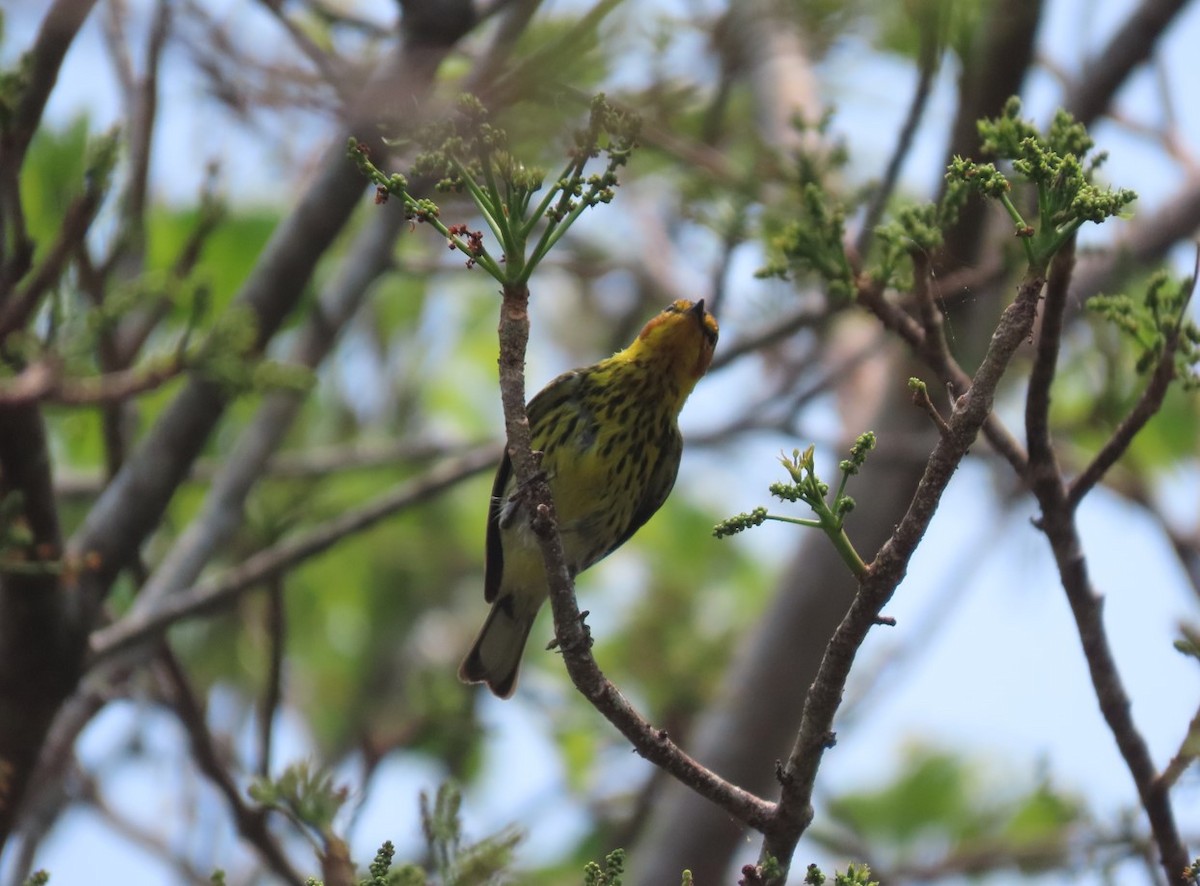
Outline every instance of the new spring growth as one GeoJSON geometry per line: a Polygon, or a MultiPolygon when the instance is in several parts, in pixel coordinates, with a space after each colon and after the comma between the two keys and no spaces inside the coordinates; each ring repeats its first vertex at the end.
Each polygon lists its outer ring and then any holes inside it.
{"type": "Polygon", "coordinates": [[[467,255],[467,267],[479,266],[504,286],[526,284],[536,266],[587,208],[612,201],[618,184],[617,171],[629,161],[641,123],[635,115],[619,110],[600,95],[591,100],[587,125],[574,133],[565,167],[546,189],[546,172],[515,157],[506,131],[492,123],[484,106],[474,96],[462,96],[455,115],[425,130],[420,140],[426,148],[414,159],[413,175],[436,182],[436,189],[468,194],[497,244],[489,250],[482,231],[471,231],[466,224],[445,224],[437,203],[411,195],[409,180],[397,173],[387,174],[375,167],[362,144],[351,137],[348,152],[363,174],[377,186],[377,203],[394,196],[402,200],[408,219],[432,225],[447,240],[450,247],[467,255]],[[592,159],[605,156],[602,170],[588,173],[592,159]],[[533,196],[544,190],[540,200],[534,205],[533,196]]]}
{"type": "Polygon", "coordinates": [[[1141,301],[1127,295],[1095,295],[1087,301],[1087,308],[1112,323],[1133,341],[1138,354],[1135,366],[1138,373],[1143,374],[1155,367],[1166,355],[1173,359],[1173,374],[1180,381],[1184,390],[1200,390],[1200,328],[1188,315],[1188,307],[1196,286],[1197,273],[1200,269],[1200,251],[1198,251],[1196,267],[1191,279],[1183,281],[1174,280],[1164,272],[1157,273],[1151,278],[1144,297],[1141,301]]]}
{"type": "Polygon", "coordinates": [[[839,464],[841,479],[836,493],[829,500],[829,486],[816,475],[814,463],[814,445],[803,451],[793,450],[791,458],[781,454],[780,461],[792,482],[777,482],[770,485],[769,492],[781,501],[806,503],[815,516],[814,520],[770,514],[763,506],[733,517],[714,526],[714,537],[722,538],[771,520],[821,529],[827,534],[845,563],[858,578],[865,576],[867,568],[844,532],[844,518],[855,508],[855,502],[845,491],[849,478],[859,472],[868,454],[876,446],[876,437],[871,431],[858,437],[850,452],[850,456],[839,464]]]}
{"type": "Polygon", "coordinates": [[[1031,122],[1020,118],[1020,100],[1010,97],[1000,117],[978,122],[983,151],[1009,163],[1015,178],[1037,189],[1037,219],[1027,221],[1011,200],[1011,182],[993,163],[978,163],[955,156],[946,177],[952,182],[959,181],[986,197],[1000,201],[1012,220],[1031,267],[1043,273],[1051,259],[1084,222],[1098,223],[1121,212],[1137,198],[1133,190],[1102,188],[1091,181],[1106,157],[1103,153],[1087,158],[1094,144],[1083,125],[1076,122],[1067,112],[1059,110],[1046,133],[1041,133],[1031,122]]]}

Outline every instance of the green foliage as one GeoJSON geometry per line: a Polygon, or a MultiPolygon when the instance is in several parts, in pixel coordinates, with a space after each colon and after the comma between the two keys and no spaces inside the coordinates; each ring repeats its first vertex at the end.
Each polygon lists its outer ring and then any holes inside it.
{"type": "MultiPolygon", "coordinates": [[[[0,70],[0,132],[7,132],[11,129],[16,108],[29,84],[31,55],[23,53],[17,60],[13,67],[0,70]]],[[[0,45],[3,41],[3,11],[0,9],[0,45]]]]}
{"type": "Polygon", "coordinates": [[[769,263],[756,274],[760,277],[775,277],[786,279],[797,271],[813,274],[825,284],[832,300],[847,301],[853,292],[853,273],[843,247],[846,209],[824,186],[816,182],[809,182],[801,187],[794,218],[769,243],[769,263]]]}
{"type": "Polygon", "coordinates": [[[331,775],[318,766],[306,761],[289,765],[277,779],[259,778],[249,788],[250,797],[264,806],[276,809],[321,835],[331,833],[334,818],[349,796],[346,786],[335,786],[331,775]]]}
{"type": "Polygon", "coordinates": [[[1016,234],[1022,241],[1031,267],[1044,272],[1054,254],[1069,240],[1084,222],[1099,223],[1120,213],[1137,198],[1133,190],[1101,188],[1090,181],[1106,156],[1102,154],[1088,160],[1087,155],[1094,145],[1085,128],[1060,108],[1046,134],[1040,133],[1032,122],[1020,118],[1021,102],[1015,97],[1009,99],[1000,117],[978,122],[983,151],[1010,163],[1017,179],[1036,188],[1038,224],[1027,223],[1010,198],[1010,180],[991,163],[981,164],[955,156],[946,178],[966,185],[982,195],[1000,201],[1016,225],[1016,234]]]}
{"type": "Polygon", "coordinates": [[[44,870],[37,870],[23,881],[23,886],[46,886],[49,882],[51,878],[49,873],[44,870]]]}
{"type": "Polygon", "coordinates": [[[912,286],[911,276],[904,273],[909,266],[908,258],[917,253],[932,254],[942,247],[944,230],[956,223],[961,208],[968,195],[968,187],[960,181],[954,179],[948,185],[940,203],[906,204],[896,210],[891,220],[877,227],[872,245],[875,260],[870,275],[885,286],[904,290],[912,286]]]}
{"type": "MultiPolygon", "coordinates": [[[[600,50],[602,27],[623,0],[598,0],[584,14],[556,15],[553,8],[542,10],[522,32],[510,62],[488,86],[488,95],[499,105],[513,104],[513,112],[505,122],[509,131],[519,142],[544,144],[546,133],[562,132],[562,111],[580,107],[580,92],[590,93],[609,71],[612,59],[600,50]]],[[[614,34],[603,35],[610,40],[614,34]]]]}
{"type": "Polygon", "coordinates": [[[1085,814],[1080,802],[1042,782],[1022,790],[998,790],[984,783],[977,764],[950,753],[917,746],[909,754],[899,775],[888,785],[835,798],[827,805],[831,822],[850,831],[883,858],[892,857],[895,863],[927,855],[935,849],[948,855],[970,857],[985,852],[999,865],[1016,864],[1028,872],[1053,865],[1068,851],[1071,832],[1085,814]]]}
{"type": "Polygon", "coordinates": [[[1127,295],[1097,295],[1088,300],[1087,308],[1107,320],[1132,339],[1137,350],[1136,371],[1140,374],[1147,373],[1160,363],[1169,346],[1173,350],[1174,372],[1187,391],[1200,387],[1200,375],[1197,371],[1200,360],[1200,327],[1187,316],[1187,308],[1196,284],[1195,280],[1182,281],[1172,280],[1166,272],[1160,272],[1151,278],[1144,297],[1140,302],[1127,295]]]}
{"type": "Polygon", "coordinates": [[[882,48],[913,58],[920,58],[923,42],[932,38],[938,53],[944,48],[950,49],[961,58],[970,51],[985,4],[980,0],[911,0],[903,4],[893,3],[876,3],[880,30],[879,40],[882,48]]]}
{"type": "Polygon", "coordinates": [[[35,243],[35,262],[39,260],[59,230],[68,208],[83,186],[86,174],[90,126],[86,117],[79,116],[60,129],[40,128],[34,135],[22,167],[19,185],[28,233],[35,243]]]}
{"type": "Polygon", "coordinates": [[[845,534],[844,519],[855,507],[855,501],[844,492],[849,478],[858,473],[877,441],[873,432],[866,432],[858,437],[851,450],[850,458],[840,461],[841,481],[832,501],[828,501],[829,486],[816,476],[814,458],[815,446],[811,446],[803,452],[794,449],[791,458],[781,456],[780,461],[792,479],[791,483],[774,483],[768,488],[772,495],[786,502],[805,502],[816,515],[816,519],[793,518],[770,514],[763,508],[758,508],[748,514],[740,514],[713,527],[713,536],[722,538],[761,524],[767,519],[821,529],[830,538],[842,559],[857,577],[865,575],[866,567],[845,534]]]}
{"type": "Polygon", "coordinates": [[[503,285],[524,286],[539,263],[586,209],[614,199],[618,170],[629,161],[641,125],[638,117],[615,107],[600,94],[592,100],[587,126],[576,131],[568,162],[536,206],[530,206],[534,194],[542,189],[545,173],[537,167],[528,166],[509,151],[507,132],[492,124],[482,103],[472,96],[460,97],[457,115],[430,128],[421,140],[427,146],[414,163],[414,174],[438,180],[437,188],[468,193],[501,248],[497,255],[487,248],[482,231],[470,231],[465,224],[445,225],[440,218],[440,208],[433,201],[411,195],[408,181],[401,173],[385,174],[371,162],[365,146],[352,137],[347,150],[361,172],[377,186],[377,203],[395,195],[404,202],[407,218],[432,225],[456,249],[467,255],[467,268],[478,265],[503,285]],[[584,174],[589,161],[603,154],[607,158],[602,172],[584,174]]]}
{"type": "MultiPolygon", "coordinates": [[[[878,881],[871,879],[871,872],[869,867],[864,864],[850,863],[844,872],[835,871],[834,878],[834,886],[878,886],[878,881]]],[[[816,864],[810,864],[807,869],[805,878],[803,882],[808,886],[824,886],[828,879],[816,864]]]]}
{"type": "Polygon", "coordinates": [[[1185,625],[1181,630],[1183,636],[1178,639],[1173,643],[1176,650],[1185,655],[1191,656],[1200,662],[1200,631],[1185,625]]]}
{"type": "Polygon", "coordinates": [[[478,886],[493,882],[512,866],[513,850],[523,837],[518,830],[511,828],[474,843],[464,842],[460,818],[461,792],[453,785],[446,783],[440,786],[431,807],[427,793],[421,793],[421,808],[422,830],[441,886],[478,886]]]}
{"type": "MultiPolygon", "coordinates": [[[[464,842],[461,821],[461,793],[454,785],[445,783],[439,787],[432,806],[426,793],[420,794],[420,810],[423,835],[436,878],[432,879],[424,867],[410,862],[392,870],[396,848],[386,840],[377,851],[368,868],[368,875],[359,881],[359,886],[469,886],[482,886],[499,882],[512,864],[513,851],[521,838],[520,831],[510,828],[476,842],[464,842]]],[[[264,805],[281,811],[318,833],[325,844],[335,843],[343,849],[345,845],[332,831],[332,820],[346,799],[346,789],[334,787],[328,776],[303,762],[289,767],[278,780],[258,779],[250,789],[251,797],[264,805]]],[[[214,882],[223,882],[225,876],[219,871],[214,874],[214,882]]]]}
{"type": "Polygon", "coordinates": [[[1195,406],[1196,375],[1193,321],[1187,318],[1178,297],[1185,284],[1176,283],[1157,273],[1129,284],[1129,292],[1156,292],[1148,306],[1146,296],[1095,296],[1086,303],[1093,322],[1076,328],[1064,340],[1064,358],[1060,362],[1052,403],[1052,418],[1062,446],[1080,464],[1101,448],[1142,397],[1147,387],[1145,375],[1129,371],[1135,365],[1150,369],[1161,359],[1169,335],[1177,341],[1173,368],[1178,384],[1172,384],[1157,413],[1134,438],[1126,454],[1109,475],[1109,481],[1120,488],[1129,484],[1146,485],[1163,472],[1196,456],[1196,440],[1200,438],[1200,413],[1195,406]],[[1172,316],[1179,322],[1177,336],[1172,316]]]}
{"type": "Polygon", "coordinates": [[[621,886],[625,862],[625,851],[618,847],[605,856],[603,867],[593,861],[589,861],[584,868],[583,886],[621,886]]]}

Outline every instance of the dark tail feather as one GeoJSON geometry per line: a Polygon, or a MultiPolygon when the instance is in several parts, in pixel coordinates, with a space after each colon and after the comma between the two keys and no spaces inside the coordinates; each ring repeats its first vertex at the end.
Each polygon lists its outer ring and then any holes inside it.
{"type": "Polygon", "coordinates": [[[530,613],[519,611],[516,600],[511,593],[496,601],[470,650],[459,667],[458,678],[467,683],[485,683],[494,694],[501,698],[509,698],[515,690],[523,651],[536,614],[536,608],[530,613]]]}

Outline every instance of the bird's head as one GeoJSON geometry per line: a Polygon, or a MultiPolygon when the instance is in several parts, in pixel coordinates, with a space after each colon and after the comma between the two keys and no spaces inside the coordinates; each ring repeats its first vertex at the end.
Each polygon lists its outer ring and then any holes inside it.
{"type": "Polygon", "coordinates": [[[719,327],[713,315],[705,310],[703,298],[695,303],[685,299],[678,299],[649,321],[641,331],[635,346],[641,353],[649,355],[653,362],[661,361],[673,367],[693,383],[705,374],[712,360],[719,333],[719,327]]]}

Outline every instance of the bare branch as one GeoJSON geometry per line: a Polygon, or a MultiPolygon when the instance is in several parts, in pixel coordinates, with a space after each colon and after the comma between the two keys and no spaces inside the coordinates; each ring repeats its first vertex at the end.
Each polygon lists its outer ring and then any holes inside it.
{"type": "Polygon", "coordinates": [[[239,788],[207,725],[204,711],[181,665],[165,645],[157,656],[161,671],[171,691],[173,706],[189,738],[193,758],[201,771],[213,784],[225,799],[231,811],[239,833],[255,848],[274,874],[294,886],[302,886],[306,880],[293,867],[282,847],[267,825],[267,810],[246,804],[239,788]]]}
{"type": "Polygon", "coordinates": [[[1142,0],[1105,46],[1100,49],[1085,66],[1064,98],[1062,106],[1078,120],[1086,125],[1090,124],[1105,111],[1113,97],[1135,68],[1150,58],[1163,34],[1179,14],[1188,6],[1189,0],[1142,0]]]}
{"type": "MultiPolygon", "coordinates": [[[[242,432],[207,495],[201,511],[171,547],[135,601],[134,612],[149,612],[166,596],[195,582],[214,552],[233,534],[241,523],[246,498],[263,475],[268,462],[281,444],[306,398],[306,392],[282,390],[267,395],[250,425],[242,432]]],[[[374,281],[391,267],[394,241],[406,223],[400,206],[380,207],[368,226],[356,240],[334,279],[323,294],[293,346],[288,362],[313,369],[331,352],[343,327],[354,316],[374,281]]]]}
{"type": "Polygon", "coordinates": [[[81,406],[118,403],[156,389],[180,375],[185,370],[182,356],[174,355],[161,360],[150,361],[147,365],[91,377],[65,378],[61,362],[50,356],[32,364],[12,379],[0,379],[0,406],[27,404],[40,401],[62,405],[81,406]]]}
{"type": "MultiPolygon", "coordinates": [[[[172,496],[224,412],[228,397],[216,383],[194,376],[164,412],[132,457],[98,500],[70,545],[78,555],[89,554],[99,567],[81,576],[80,586],[89,608],[97,606],[117,574],[130,560],[144,539],[153,531],[172,496]]],[[[355,167],[344,159],[344,147],[340,143],[330,149],[323,168],[290,217],[277,228],[236,302],[251,309],[256,317],[259,348],[270,339],[300,298],[319,257],[327,250],[358,203],[363,185],[355,167]]]]}
{"type": "MultiPolygon", "coordinates": [[[[946,385],[954,396],[960,396],[970,389],[971,379],[949,353],[944,344],[940,347],[928,345],[925,331],[920,324],[899,307],[889,302],[877,286],[868,284],[858,288],[857,302],[872,312],[886,328],[895,332],[923,359],[936,361],[929,364],[942,384],[946,385]]],[[[983,426],[983,435],[993,449],[1005,459],[1019,476],[1023,476],[1027,468],[1027,458],[1021,445],[995,414],[988,416],[983,426]]]]}
{"type": "Polygon", "coordinates": [[[212,886],[211,873],[200,870],[184,858],[162,837],[128,816],[113,808],[101,792],[95,778],[88,773],[79,773],[79,779],[81,783],[80,800],[94,810],[112,831],[174,869],[181,882],[197,886],[212,886]]]}
{"type": "Polygon", "coordinates": [[[818,307],[803,307],[775,321],[767,328],[722,350],[714,359],[710,371],[719,370],[735,362],[748,354],[753,354],[789,339],[801,330],[816,327],[825,322],[832,316],[833,312],[826,304],[818,307]]]}
{"type": "Polygon", "coordinates": [[[9,138],[4,146],[4,164],[14,170],[19,169],[29,143],[41,120],[46,103],[56,82],[62,62],[79,29],[95,4],[95,0],[55,0],[45,16],[30,55],[29,80],[21,95],[8,130],[9,138]]]}
{"type": "Polygon", "coordinates": [[[1158,777],[1147,746],[1132,717],[1131,706],[1110,647],[1102,616],[1102,601],[1092,587],[1075,520],[1075,505],[1068,496],[1049,434],[1050,385],[1053,381],[1062,332],[1062,322],[1073,256],[1056,257],[1050,273],[1055,285],[1048,287],[1044,317],[1030,380],[1026,411],[1029,458],[1029,482],[1043,514],[1036,524],[1047,535],[1075,622],[1100,708],[1136,785],[1143,806],[1147,814],[1168,883],[1181,883],[1188,858],[1177,830],[1167,790],[1158,777]]]}
{"type": "MultiPolygon", "coordinates": [[[[882,180],[873,195],[865,213],[864,220],[854,245],[855,251],[860,258],[865,258],[871,246],[875,231],[898,182],[900,172],[909,153],[929,99],[940,62],[943,49],[940,38],[940,29],[936,21],[925,21],[919,31],[918,79],[908,110],[897,137],[896,145],[886,167],[882,180]]],[[[930,8],[937,12],[946,8],[935,5],[931,7],[913,7],[917,9],[930,8]]]]}
{"type": "Polygon", "coordinates": [[[1015,301],[1005,309],[983,361],[970,386],[958,400],[948,422],[951,433],[940,437],[928,460],[926,468],[907,513],[869,566],[870,574],[862,582],[849,611],[830,640],[816,678],[806,697],[800,728],[787,763],[781,773],[781,798],[763,843],[763,854],[776,858],[787,869],[799,838],[812,820],[812,791],[823,752],[836,739],[832,727],[856,653],[905,575],[910,558],[922,538],[950,480],[989,415],[997,387],[1015,351],[1034,326],[1037,302],[1045,281],[1031,272],[1022,283],[1015,301]]]}
{"type": "MultiPolygon", "coordinates": [[[[345,444],[275,454],[263,469],[263,479],[286,480],[319,477],[335,473],[363,470],[409,462],[427,462],[432,459],[464,452],[473,447],[461,442],[420,439],[398,439],[385,441],[367,442],[356,441],[345,444]]],[[[101,493],[107,481],[101,474],[58,472],[54,492],[59,499],[91,498],[101,493]]],[[[199,459],[187,478],[190,483],[211,483],[225,466],[228,460],[199,459]]]]}
{"type": "Polygon", "coordinates": [[[39,266],[12,295],[10,299],[0,303],[0,341],[27,323],[48,291],[56,285],[65,269],[67,262],[85,236],[93,221],[104,195],[99,183],[89,178],[84,192],[73,201],[65,214],[56,239],[39,266]]]}
{"type": "MultiPolygon", "coordinates": [[[[0,759],[3,763],[4,792],[0,799],[0,847],[7,839],[45,734],[60,699],[74,687],[78,672],[78,640],[72,629],[68,599],[60,592],[56,571],[35,569],[25,572],[0,570],[0,684],[6,688],[0,694],[0,759]]],[[[30,534],[28,545],[10,545],[4,556],[36,567],[43,561],[55,561],[61,556],[61,535],[53,498],[49,447],[42,415],[36,405],[0,407],[0,498],[18,497],[21,518],[30,534]]]]}
{"type": "Polygon", "coordinates": [[[167,596],[149,611],[133,612],[113,624],[95,631],[91,639],[91,666],[116,654],[153,639],[177,622],[213,611],[268,580],[281,575],[304,560],[322,553],[346,537],[364,531],[389,516],[427,500],[464,479],[495,464],[500,456],[497,447],[485,446],[447,463],[358,508],[261,551],[220,576],[167,596]]]}
{"type": "Polygon", "coordinates": [[[1055,377],[1062,334],[1069,282],[1074,265],[1074,243],[1055,255],[1051,265],[1035,359],[1029,378],[1025,412],[1027,443],[1030,462],[1030,481],[1035,487],[1039,484],[1061,483],[1061,474],[1051,438],[1049,415],[1051,386],[1055,377]]]}
{"type": "Polygon", "coordinates": [[[286,610],[283,581],[278,577],[270,582],[268,593],[267,647],[269,651],[268,672],[258,715],[258,774],[264,778],[270,776],[271,770],[274,728],[276,717],[282,702],[283,669],[286,646],[286,610]]]}
{"type": "Polygon", "coordinates": [[[259,0],[259,4],[269,11],[286,31],[294,44],[321,75],[322,82],[336,90],[343,101],[348,98],[352,83],[343,60],[334,54],[323,49],[314,42],[311,37],[287,15],[280,0],[259,0]]]}

